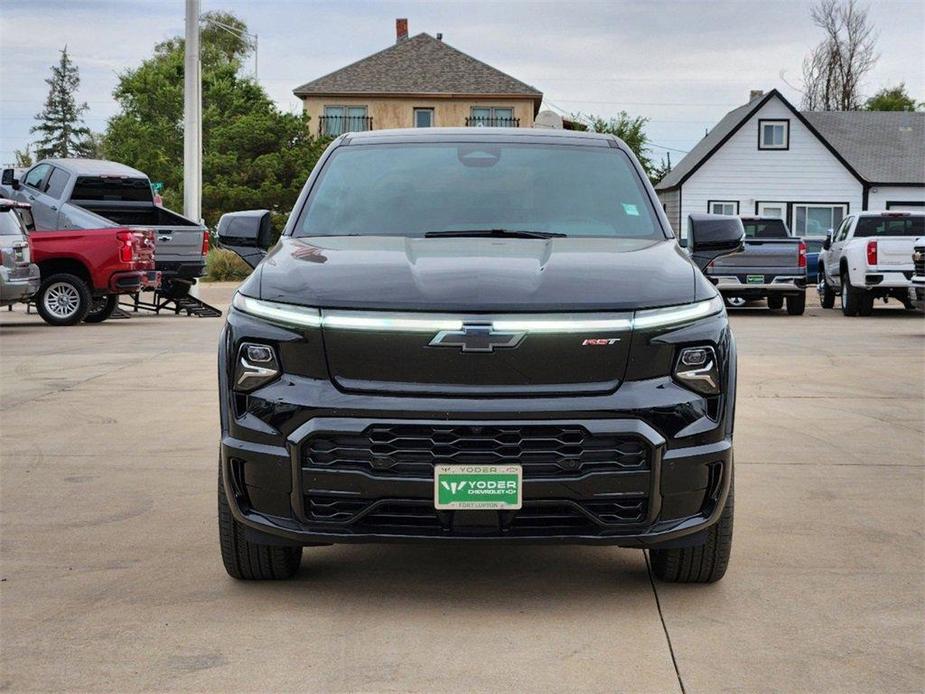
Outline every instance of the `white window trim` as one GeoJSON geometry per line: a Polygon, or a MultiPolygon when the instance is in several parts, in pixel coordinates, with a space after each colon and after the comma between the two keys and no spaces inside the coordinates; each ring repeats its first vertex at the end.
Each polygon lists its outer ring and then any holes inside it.
{"type": "Polygon", "coordinates": [[[758,148],[761,150],[784,150],[789,149],[789,121],[785,119],[759,119],[759,137],[758,148]],[[782,144],[769,144],[765,142],[765,127],[769,125],[774,126],[781,126],[783,130],[782,144]]]}
{"type": "Polygon", "coordinates": [[[730,200],[710,200],[708,211],[711,214],[718,214],[730,216],[736,216],[739,212],[739,205],[738,201],[730,200]],[[731,213],[721,212],[714,212],[714,205],[720,205],[724,206],[728,205],[732,206],[733,210],[731,213]]]}
{"type": "Polygon", "coordinates": [[[436,127],[435,119],[435,108],[431,107],[415,107],[413,110],[413,127],[425,127],[425,126],[417,126],[417,116],[418,112],[427,112],[431,113],[430,126],[426,126],[427,127],[436,127]]]}
{"type": "Polygon", "coordinates": [[[801,230],[797,229],[797,214],[798,208],[804,208],[808,211],[809,208],[828,208],[832,209],[839,208],[842,210],[842,220],[835,224],[833,221],[833,231],[837,229],[841,224],[843,220],[849,216],[849,205],[845,203],[837,203],[820,202],[816,203],[793,203],[790,227],[793,234],[800,236],[809,234],[805,229],[801,230]]]}

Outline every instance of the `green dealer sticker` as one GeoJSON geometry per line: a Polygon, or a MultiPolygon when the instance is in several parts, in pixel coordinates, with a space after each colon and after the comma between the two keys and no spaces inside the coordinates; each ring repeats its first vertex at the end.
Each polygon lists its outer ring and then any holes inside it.
{"type": "Polygon", "coordinates": [[[479,509],[512,510],[521,509],[522,470],[520,465],[436,465],[434,469],[434,493],[435,507],[439,510],[474,510],[479,509]]]}

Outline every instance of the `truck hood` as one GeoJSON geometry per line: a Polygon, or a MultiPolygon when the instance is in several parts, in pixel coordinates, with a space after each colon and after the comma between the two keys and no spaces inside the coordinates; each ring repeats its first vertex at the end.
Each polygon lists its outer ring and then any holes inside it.
{"type": "MultiPolygon", "coordinates": [[[[709,286],[674,240],[560,238],[544,239],[361,237],[334,237],[282,238],[259,267],[259,299],[326,308],[374,309],[465,312],[558,311],[622,311],[687,303],[710,296],[709,286]]],[[[244,293],[253,292],[249,282],[244,293]]]]}

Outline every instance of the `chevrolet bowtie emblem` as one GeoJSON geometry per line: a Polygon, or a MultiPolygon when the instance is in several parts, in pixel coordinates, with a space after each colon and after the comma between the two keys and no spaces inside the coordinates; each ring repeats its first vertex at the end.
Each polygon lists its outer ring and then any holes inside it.
{"type": "Polygon", "coordinates": [[[490,325],[466,325],[460,330],[448,330],[439,332],[430,342],[428,346],[441,347],[454,347],[459,348],[464,352],[492,352],[496,349],[511,348],[516,348],[525,336],[524,332],[495,332],[490,325]]]}

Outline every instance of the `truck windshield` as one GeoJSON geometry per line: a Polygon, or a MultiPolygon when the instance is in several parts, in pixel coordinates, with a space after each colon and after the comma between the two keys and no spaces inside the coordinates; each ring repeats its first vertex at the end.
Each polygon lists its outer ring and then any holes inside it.
{"type": "Polygon", "coordinates": [[[145,178],[131,178],[100,176],[82,176],[77,179],[70,199],[77,201],[92,201],[141,202],[153,202],[153,196],[149,181],[145,178]]]}
{"type": "Polygon", "coordinates": [[[530,231],[550,235],[665,239],[641,179],[627,155],[616,148],[505,143],[424,143],[395,145],[351,145],[337,149],[327,161],[295,226],[294,236],[363,235],[420,236],[456,232],[461,235],[490,231],[518,232],[525,237],[530,231]]]}
{"type": "Polygon", "coordinates": [[[4,212],[0,212],[0,236],[24,236],[24,230],[19,221],[14,211],[10,210],[4,212]]]}
{"type": "Polygon", "coordinates": [[[788,230],[784,222],[778,219],[760,220],[748,220],[742,219],[745,232],[746,238],[769,239],[784,239],[789,238],[788,230]]]}
{"type": "Polygon", "coordinates": [[[881,217],[860,217],[854,235],[856,237],[909,236],[917,237],[925,235],[925,217],[921,216],[894,217],[885,216],[881,217]]]}

